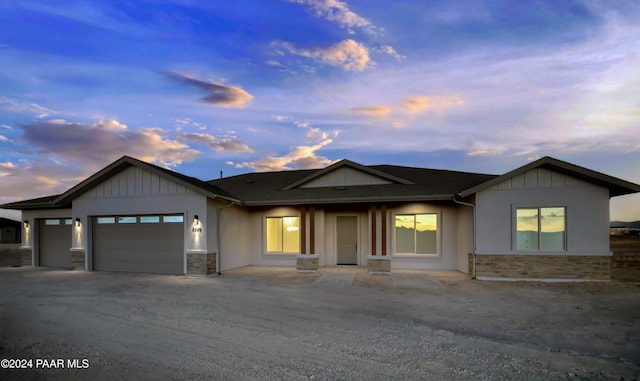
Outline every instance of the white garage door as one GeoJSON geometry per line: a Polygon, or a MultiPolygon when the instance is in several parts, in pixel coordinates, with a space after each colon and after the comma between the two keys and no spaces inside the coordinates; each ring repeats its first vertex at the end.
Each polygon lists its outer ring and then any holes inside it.
{"type": "Polygon", "coordinates": [[[106,216],[93,218],[93,270],[176,274],[183,274],[184,232],[184,222],[183,215],[155,215],[151,216],[106,216]]]}
{"type": "Polygon", "coordinates": [[[71,267],[71,253],[70,253],[72,234],[72,220],[69,218],[49,218],[47,219],[40,219],[38,223],[39,233],[38,249],[39,253],[39,265],[47,267],[71,267]]]}

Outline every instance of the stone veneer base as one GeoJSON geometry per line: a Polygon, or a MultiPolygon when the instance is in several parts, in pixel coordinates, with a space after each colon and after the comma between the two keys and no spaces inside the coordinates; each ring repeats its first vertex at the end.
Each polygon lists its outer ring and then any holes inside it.
{"type": "Polygon", "coordinates": [[[83,249],[71,249],[71,264],[74,269],[83,270],[85,270],[85,250],[83,249]]]}
{"type": "Polygon", "coordinates": [[[30,247],[21,247],[19,249],[21,261],[21,265],[24,266],[32,266],[33,264],[33,249],[30,247]]]}
{"type": "Polygon", "coordinates": [[[319,254],[301,254],[296,256],[296,270],[299,272],[314,272],[318,271],[319,267],[319,254]]]}
{"type": "Polygon", "coordinates": [[[485,279],[529,279],[578,280],[610,280],[611,256],[605,256],[534,255],[476,255],[475,266],[476,278],[485,279]]]}
{"type": "Polygon", "coordinates": [[[187,275],[200,276],[207,276],[216,273],[216,253],[187,253],[187,275]]]}
{"type": "Polygon", "coordinates": [[[368,272],[370,274],[391,274],[390,262],[391,264],[391,257],[387,256],[367,256],[367,260],[368,272]]]}

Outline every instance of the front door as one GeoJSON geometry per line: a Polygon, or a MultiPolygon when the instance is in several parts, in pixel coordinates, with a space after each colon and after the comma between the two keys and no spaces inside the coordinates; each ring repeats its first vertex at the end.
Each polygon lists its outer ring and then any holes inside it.
{"type": "Polygon", "coordinates": [[[357,229],[357,216],[337,216],[337,265],[357,265],[357,242],[358,238],[357,229]]]}

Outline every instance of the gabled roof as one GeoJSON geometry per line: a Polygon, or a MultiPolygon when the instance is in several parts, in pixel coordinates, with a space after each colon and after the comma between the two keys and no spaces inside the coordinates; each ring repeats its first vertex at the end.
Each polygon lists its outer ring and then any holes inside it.
{"type": "Polygon", "coordinates": [[[342,164],[352,168],[365,169],[367,173],[394,181],[388,184],[347,186],[305,187],[299,186],[328,173],[326,169],[306,170],[296,170],[276,172],[251,173],[213,180],[208,182],[234,195],[247,206],[270,205],[292,205],[308,203],[338,203],[412,201],[441,200],[450,200],[462,190],[492,179],[496,175],[491,175],[463,172],[385,165],[364,166],[348,161],[342,164]]]}
{"type": "Polygon", "coordinates": [[[309,175],[297,181],[282,188],[282,190],[288,190],[296,188],[328,174],[341,168],[348,167],[375,177],[395,183],[404,184],[412,184],[412,182],[402,178],[374,169],[375,168],[365,166],[346,159],[343,159],[335,163],[322,169],[315,171],[309,175]]]}
{"type": "Polygon", "coordinates": [[[33,209],[42,209],[71,207],[72,200],[124,170],[133,166],[143,169],[164,178],[179,184],[195,192],[211,198],[222,198],[239,203],[241,202],[225,191],[216,187],[216,186],[193,177],[186,176],[176,172],[126,156],[124,156],[60,195],[45,197],[0,205],[1,208],[22,210],[33,209]]]}
{"type": "Polygon", "coordinates": [[[465,197],[488,188],[501,182],[536,168],[546,168],[558,172],[607,188],[611,197],[640,192],[640,185],[636,184],[592,170],[547,156],[494,178],[460,192],[460,196],[465,197]]]}

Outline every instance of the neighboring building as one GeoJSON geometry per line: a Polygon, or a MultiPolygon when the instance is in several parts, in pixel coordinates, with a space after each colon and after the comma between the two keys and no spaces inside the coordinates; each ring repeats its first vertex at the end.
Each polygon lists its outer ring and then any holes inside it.
{"type": "Polygon", "coordinates": [[[0,243],[21,243],[21,223],[18,221],[0,217],[0,243]]]}
{"type": "Polygon", "coordinates": [[[252,173],[205,182],[125,156],[61,195],[5,204],[2,208],[22,210],[24,222],[22,249],[25,263],[40,266],[61,266],[95,270],[207,275],[247,265],[296,267],[300,271],[316,271],[319,266],[352,265],[368,267],[371,273],[386,273],[395,269],[423,269],[456,270],[473,274],[480,279],[609,279],[609,198],[640,191],[639,185],[552,158],[545,157],[500,176],[462,172],[385,165],[365,166],[344,159],[323,169],[252,173]]]}

